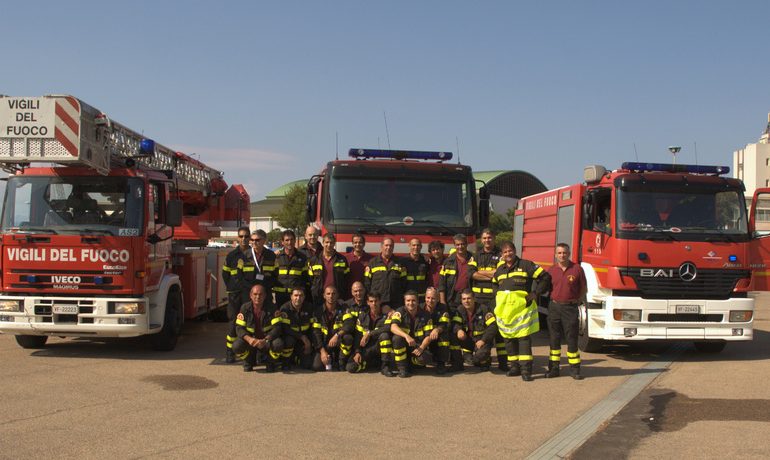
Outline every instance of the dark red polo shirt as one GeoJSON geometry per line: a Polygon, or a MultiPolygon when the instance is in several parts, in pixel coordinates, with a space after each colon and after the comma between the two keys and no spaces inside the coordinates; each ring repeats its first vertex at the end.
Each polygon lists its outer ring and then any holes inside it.
{"type": "Polygon", "coordinates": [[[454,291],[459,292],[469,287],[468,266],[468,256],[466,253],[466,258],[461,258],[458,254],[456,257],[456,271],[457,271],[454,289],[454,291]]]}
{"type": "Polygon", "coordinates": [[[560,303],[574,303],[579,301],[581,292],[585,289],[586,283],[585,275],[581,266],[570,261],[566,270],[562,270],[558,263],[554,265],[547,270],[551,277],[552,285],[551,300],[560,303]]]}
{"type": "Polygon", "coordinates": [[[357,281],[362,282],[364,281],[365,268],[373,257],[371,254],[364,252],[360,258],[356,256],[353,252],[349,252],[344,254],[344,255],[348,262],[350,270],[348,278],[350,287],[352,287],[352,284],[357,281]]]}
{"type": "MultiPolygon", "coordinates": [[[[332,257],[328,259],[322,254],[320,258],[324,266],[325,274],[324,285],[324,289],[329,286],[335,286],[334,279],[334,258],[332,257]]],[[[338,293],[341,295],[343,293],[338,293]]]]}

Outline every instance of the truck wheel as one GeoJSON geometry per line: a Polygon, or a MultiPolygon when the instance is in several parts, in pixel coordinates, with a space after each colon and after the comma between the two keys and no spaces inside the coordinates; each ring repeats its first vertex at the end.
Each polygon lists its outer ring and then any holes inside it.
{"type": "Polygon", "coordinates": [[[15,339],[20,346],[25,349],[39,349],[44,348],[48,338],[48,336],[21,335],[20,335],[15,335],[15,339]]]}
{"type": "Polygon", "coordinates": [[[184,318],[182,310],[182,300],[179,291],[171,291],[168,296],[166,306],[164,317],[164,323],[160,332],[151,336],[152,344],[152,348],[157,351],[170,351],[174,349],[181,331],[184,318]]]}
{"type": "Polygon", "coordinates": [[[587,310],[585,305],[581,305],[578,307],[579,315],[579,325],[578,348],[584,352],[600,352],[603,346],[603,340],[591,338],[589,336],[589,324],[587,310]]]}
{"type": "Polygon", "coordinates": [[[695,345],[696,350],[702,353],[718,353],[722,351],[726,346],[726,342],[722,341],[718,341],[716,342],[694,342],[694,347],[695,345]]]}

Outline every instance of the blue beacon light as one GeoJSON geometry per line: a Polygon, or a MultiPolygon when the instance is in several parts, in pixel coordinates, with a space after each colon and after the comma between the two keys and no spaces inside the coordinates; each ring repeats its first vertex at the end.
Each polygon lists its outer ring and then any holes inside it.
{"type": "Polygon", "coordinates": [[[349,157],[358,159],[367,158],[397,159],[400,160],[407,159],[428,160],[447,161],[452,159],[453,155],[451,152],[412,151],[404,150],[391,150],[369,149],[358,149],[354,148],[349,150],[349,157]]]}
{"type": "Polygon", "coordinates": [[[701,174],[714,174],[719,175],[728,174],[731,169],[727,166],[690,165],[681,164],[647,163],[637,162],[625,162],[620,166],[626,170],[644,172],[674,172],[701,174]]]}

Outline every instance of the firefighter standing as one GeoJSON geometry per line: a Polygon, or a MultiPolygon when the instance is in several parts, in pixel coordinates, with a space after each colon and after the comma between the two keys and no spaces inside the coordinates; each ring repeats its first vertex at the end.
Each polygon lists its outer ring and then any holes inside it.
{"type": "Polygon", "coordinates": [[[550,341],[550,353],[546,378],[558,377],[560,373],[561,345],[562,336],[566,337],[567,347],[567,355],[572,377],[577,380],[581,380],[580,367],[581,360],[578,345],[578,306],[586,291],[586,279],[582,267],[570,261],[570,246],[564,243],[558,243],[555,252],[556,264],[548,270],[552,281],[551,300],[549,304],[548,324],[550,341]]]}
{"type": "Polygon", "coordinates": [[[243,304],[235,320],[237,338],[234,342],[232,348],[236,356],[244,362],[244,372],[252,371],[259,357],[261,362],[266,362],[268,372],[272,372],[280,359],[283,348],[283,341],[281,337],[281,317],[273,306],[267,302],[269,291],[262,285],[254,285],[250,291],[250,301],[243,304]]]}
{"type": "Polygon", "coordinates": [[[249,293],[253,283],[255,265],[249,244],[250,231],[248,227],[244,226],[238,229],[238,245],[226,257],[222,270],[222,277],[226,287],[228,295],[227,315],[229,324],[226,340],[226,363],[232,363],[236,361],[232,346],[237,338],[234,320],[244,303],[250,302],[249,293]]]}
{"type": "Polygon", "coordinates": [[[378,365],[381,367],[381,373],[387,377],[393,377],[397,374],[392,371],[393,361],[393,349],[390,330],[391,326],[391,321],[387,314],[382,312],[379,293],[367,293],[366,300],[368,309],[359,311],[356,322],[356,334],[354,340],[354,349],[352,358],[348,363],[346,368],[349,373],[358,373],[364,371],[367,367],[371,368],[378,365]]]}
{"type": "Polygon", "coordinates": [[[465,361],[484,370],[489,370],[491,363],[491,352],[497,332],[497,328],[494,315],[490,307],[476,303],[474,294],[470,289],[466,289],[460,293],[461,303],[452,314],[452,333],[450,337],[450,349],[452,365],[451,371],[463,371],[465,361]]]}
{"type": "Polygon", "coordinates": [[[460,299],[460,292],[471,287],[471,280],[477,268],[477,264],[472,255],[467,252],[467,237],[462,234],[456,234],[453,238],[455,252],[445,259],[443,264],[439,281],[439,288],[440,302],[452,307],[458,306],[460,299]]]}
{"type": "Polygon", "coordinates": [[[530,336],[539,330],[539,321],[536,300],[550,289],[550,275],[535,263],[517,257],[514,244],[506,240],[501,247],[503,263],[499,265],[492,280],[496,288],[494,312],[500,334],[504,337],[509,364],[508,376],[520,375],[524,381],[531,381],[533,356],[530,336]]]}
{"type": "MultiPolygon", "coordinates": [[[[495,245],[495,234],[490,228],[484,228],[481,235],[482,247],[477,253],[475,257],[478,266],[472,277],[472,288],[477,303],[489,306],[493,305],[494,297],[494,286],[492,279],[500,261],[500,251],[495,245]]],[[[498,333],[495,341],[495,345],[499,369],[505,372],[509,370],[507,354],[503,337],[498,333]]]]}
{"type": "Polygon", "coordinates": [[[336,251],[335,247],[336,239],[333,233],[327,233],[323,238],[323,249],[318,253],[309,259],[308,265],[309,265],[308,273],[310,278],[312,300],[315,305],[321,305],[324,301],[324,289],[329,286],[335,286],[340,298],[347,298],[348,286],[348,277],[350,270],[348,263],[345,257],[336,251]]]}
{"type": "Polygon", "coordinates": [[[306,290],[308,284],[307,279],[307,274],[308,270],[306,257],[295,248],[296,237],[293,231],[289,230],[285,230],[282,234],[282,240],[283,248],[277,253],[276,262],[276,281],[273,287],[276,305],[282,306],[288,301],[293,289],[298,288],[306,290]]]}
{"type": "Polygon", "coordinates": [[[393,252],[394,246],[394,239],[387,237],[383,239],[381,246],[381,253],[370,260],[368,265],[365,269],[364,278],[365,287],[367,292],[373,292],[380,295],[383,308],[387,313],[393,308],[398,307],[403,298],[404,287],[407,274],[400,260],[394,256],[393,252]]]}
{"type": "Polygon", "coordinates": [[[421,252],[422,244],[418,238],[411,238],[409,245],[410,251],[408,255],[402,259],[404,267],[407,272],[405,290],[411,290],[417,292],[420,300],[424,300],[425,292],[428,285],[428,279],[429,263],[421,252]]]}

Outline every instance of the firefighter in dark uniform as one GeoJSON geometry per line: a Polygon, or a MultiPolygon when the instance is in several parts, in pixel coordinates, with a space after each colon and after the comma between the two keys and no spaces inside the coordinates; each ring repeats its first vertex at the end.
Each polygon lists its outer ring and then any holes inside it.
{"type": "Polygon", "coordinates": [[[517,257],[514,244],[508,241],[502,243],[501,252],[502,263],[498,267],[492,280],[496,287],[495,312],[500,333],[504,337],[510,368],[508,376],[520,375],[524,381],[532,381],[532,364],[533,360],[531,340],[531,335],[539,330],[539,321],[536,300],[550,290],[550,275],[534,262],[517,257]],[[519,297],[521,301],[517,304],[509,299],[519,297]]]}
{"type": "Polygon", "coordinates": [[[310,278],[312,300],[315,305],[321,305],[324,301],[324,289],[330,285],[336,287],[338,293],[340,298],[347,298],[348,280],[350,269],[346,258],[335,250],[336,237],[331,233],[327,233],[323,238],[323,249],[309,260],[309,269],[308,273],[310,278]]]}
{"type": "Polygon", "coordinates": [[[282,305],[280,309],[282,324],[283,349],[281,355],[282,369],[289,370],[294,362],[298,363],[302,369],[311,369],[313,361],[314,352],[318,351],[321,345],[313,334],[312,330],[315,323],[313,308],[309,303],[305,302],[305,292],[303,288],[297,287],[290,292],[290,300],[282,305]]]}
{"type": "Polygon", "coordinates": [[[430,315],[433,324],[433,328],[430,334],[431,341],[428,349],[431,353],[436,364],[436,373],[441,375],[446,373],[446,365],[449,361],[450,334],[452,329],[450,312],[446,305],[438,302],[439,298],[437,289],[428,286],[425,293],[425,300],[422,309],[430,315]]]}
{"type": "MultiPolygon", "coordinates": [[[[477,303],[488,306],[493,305],[495,288],[492,279],[500,261],[500,251],[495,245],[495,234],[490,228],[484,228],[481,234],[482,248],[477,253],[475,257],[477,264],[477,271],[473,274],[472,281],[472,288],[477,303]]],[[[503,337],[498,334],[495,341],[495,345],[499,369],[503,371],[508,371],[507,353],[503,337]]]]}
{"type": "Polygon", "coordinates": [[[432,341],[431,334],[434,327],[430,314],[420,308],[417,293],[413,291],[407,291],[404,295],[404,305],[391,314],[391,330],[395,364],[398,370],[398,376],[402,378],[410,377],[413,366],[423,367],[431,361],[432,357],[428,348],[432,341]]]}
{"type": "Polygon", "coordinates": [[[360,373],[366,369],[380,365],[381,373],[387,377],[392,377],[396,375],[392,369],[393,365],[393,349],[390,330],[391,326],[391,319],[382,311],[379,293],[367,293],[366,300],[368,309],[359,311],[356,320],[356,334],[354,338],[354,349],[352,359],[348,361],[346,370],[351,373],[360,373]]]}
{"type": "Polygon", "coordinates": [[[386,313],[399,306],[403,299],[404,288],[407,274],[400,260],[393,255],[394,239],[387,237],[383,239],[381,247],[381,253],[370,260],[368,265],[365,269],[364,278],[364,284],[367,292],[373,292],[380,295],[383,309],[386,313]]]}
{"type": "Polygon", "coordinates": [[[238,229],[238,245],[226,256],[221,275],[227,289],[228,297],[227,315],[229,324],[226,340],[226,363],[235,363],[235,356],[232,347],[237,338],[234,320],[243,304],[250,302],[249,293],[253,284],[255,265],[249,244],[250,232],[249,227],[243,226],[238,229]]]}
{"type": "Polygon", "coordinates": [[[586,279],[582,267],[570,261],[570,247],[565,243],[558,243],[555,252],[556,264],[549,268],[548,273],[551,277],[552,287],[549,306],[548,325],[550,340],[550,354],[546,379],[560,376],[561,344],[561,337],[565,337],[567,344],[567,356],[572,378],[581,381],[580,365],[581,361],[578,346],[578,331],[579,327],[578,306],[586,291],[586,279]]]}
{"type": "Polygon", "coordinates": [[[460,302],[460,294],[463,290],[471,288],[471,281],[477,268],[477,263],[471,254],[467,250],[467,237],[462,234],[458,234],[453,237],[455,251],[447,257],[444,261],[439,279],[439,288],[440,302],[445,304],[452,308],[457,306],[460,302]]]}
{"type": "Polygon", "coordinates": [[[359,281],[354,281],[351,287],[351,291],[352,297],[344,302],[347,309],[353,316],[357,317],[359,313],[365,313],[369,311],[369,307],[367,304],[367,300],[366,291],[363,283],[359,281]]]}
{"type": "Polygon", "coordinates": [[[406,279],[405,290],[411,290],[418,293],[419,301],[424,301],[425,291],[428,285],[428,274],[430,266],[429,262],[421,252],[422,244],[418,238],[411,238],[409,245],[410,251],[408,255],[402,259],[403,264],[406,271],[406,279]]]}
{"type": "Polygon", "coordinates": [[[315,337],[314,343],[321,344],[314,356],[313,365],[313,371],[334,370],[344,370],[352,353],[355,328],[355,316],[350,313],[343,303],[339,301],[337,288],[333,286],[326,286],[323,296],[324,300],[323,304],[317,308],[314,316],[313,333],[315,337]]]}
{"type": "Polygon", "coordinates": [[[452,328],[453,332],[450,337],[450,343],[452,366],[452,371],[462,371],[464,361],[487,371],[491,365],[491,352],[497,332],[494,314],[489,306],[476,304],[474,294],[470,288],[460,292],[461,303],[452,314],[452,328]]]}
{"type": "Polygon", "coordinates": [[[263,230],[259,229],[251,233],[250,245],[251,243],[251,251],[255,264],[253,282],[255,284],[263,285],[266,289],[267,295],[265,302],[272,306],[274,305],[272,297],[272,287],[275,283],[276,261],[276,256],[274,252],[265,248],[264,244],[268,238],[266,234],[263,230]]]}
{"type": "Polygon", "coordinates": [[[233,350],[236,356],[244,362],[244,372],[252,371],[258,360],[266,363],[268,372],[272,372],[280,359],[283,348],[283,341],[281,337],[281,316],[273,306],[267,303],[268,292],[264,285],[256,285],[251,288],[250,294],[251,300],[243,305],[235,320],[237,338],[233,344],[233,350]]]}
{"type": "Polygon", "coordinates": [[[296,250],[295,245],[296,237],[293,231],[289,230],[285,230],[282,234],[282,240],[283,248],[277,252],[275,285],[273,287],[273,292],[275,296],[275,303],[280,306],[286,303],[289,299],[292,290],[296,288],[307,289],[308,285],[307,272],[308,274],[307,259],[303,254],[296,250]]]}

